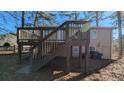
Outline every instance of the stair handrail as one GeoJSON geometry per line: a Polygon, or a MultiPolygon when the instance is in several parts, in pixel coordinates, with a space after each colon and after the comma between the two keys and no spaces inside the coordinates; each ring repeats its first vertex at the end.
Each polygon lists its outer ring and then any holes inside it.
{"type": "Polygon", "coordinates": [[[56,32],[66,24],[66,25],[70,23],[82,23],[84,24],[90,21],[66,21],[59,26],[53,31],[51,33],[41,40],[42,41],[46,40],[47,39],[56,32]]]}

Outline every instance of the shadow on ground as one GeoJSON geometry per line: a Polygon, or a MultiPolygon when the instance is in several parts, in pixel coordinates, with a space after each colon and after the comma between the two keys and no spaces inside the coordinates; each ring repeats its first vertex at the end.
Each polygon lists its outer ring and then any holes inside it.
{"type": "Polygon", "coordinates": [[[54,74],[54,80],[55,80],[59,81],[57,80],[73,81],[83,80],[83,78],[87,77],[87,76],[92,74],[95,73],[100,73],[99,70],[105,67],[114,62],[114,60],[109,60],[105,59],[99,60],[90,59],[89,62],[89,70],[88,68],[89,74],[85,74],[85,73],[82,74],[80,73],[81,69],[79,64],[81,64],[77,61],[70,61],[72,62],[71,65],[71,73],[69,73],[65,72],[66,64],[66,59],[64,58],[57,58],[50,64],[52,64],[53,72],[54,70],[53,76],[54,74]]]}
{"type": "MultiPolygon", "coordinates": [[[[48,64],[42,68],[38,71],[34,73],[30,74],[16,74],[15,72],[20,68],[24,66],[24,65],[29,63],[28,59],[27,61],[23,61],[23,62],[20,66],[20,63],[19,65],[17,59],[17,55],[3,55],[1,56],[0,54],[0,81],[46,81],[59,80],[76,81],[81,80],[89,75],[83,74],[78,73],[80,72],[80,66],[78,61],[71,61],[71,73],[64,72],[66,71],[66,59],[64,58],[56,58],[53,60],[48,64]]],[[[105,67],[114,61],[110,60],[90,60],[89,62],[90,74],[95,73],[99,73],[99,69],[101,69],[105,67]]]]}
{"type": "Polygon", "coordinates": [[[20,74],[16,73],[16,71],[23,67],[25,65],[29,64],[29,63],[28,59],[26,62],[26,60],[24,61],[20,64],[18,64],[18,59],[16,54],[14,55],[0,55],[0,81],[48,81],[53,80],[53,72],[51,68],[50,64],[49,64],[45,66],[37,72],[29,74],[20,74]]]}

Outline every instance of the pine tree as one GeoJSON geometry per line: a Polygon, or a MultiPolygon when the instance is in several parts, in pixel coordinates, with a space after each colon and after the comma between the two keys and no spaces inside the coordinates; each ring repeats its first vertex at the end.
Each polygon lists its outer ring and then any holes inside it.
{"type": "Polygon", "coordinates": [[[87,11],[83,13],[85,14],[84,15],[86,19],[92,21],[90,22],[95,22],[95,23],[97,27],[100,26],[100,22],[105,19],[104,16],[104,12],[102,11],[87,11]]]}
{"type": "Polygon", "coordinates": [[[78,11],[62,11],[58,13],[60,14],[59,15],[62,17],[67,17],[67,19],[71,20],[75,20],[75,21],[79,20],[80,14],[80,12],[78,11]]]}
{"type": "Polygon", "coordinates": [[[115,12],[117,13],[118,25],[118,32],[119,33],[118,36],[119,34],[118,39],[119,43],[118,41],[119,54],[119,59],[122,58],[122,12],[120,11],[115,12]]]}

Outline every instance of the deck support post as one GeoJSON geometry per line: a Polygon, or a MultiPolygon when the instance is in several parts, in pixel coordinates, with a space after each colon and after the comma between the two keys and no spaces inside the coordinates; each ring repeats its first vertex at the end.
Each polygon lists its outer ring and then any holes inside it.
{"type": "Polygon", "coordinates": [[[81,70],[81,74],[85,73],[84,72],[84,70],[82,69],[84,69],[83,65],[82,54],[82,46],[80,44],[79,49],[79,59],[81,70]]]}
{"type": "Polygon", "coordinates": [[[19,43],[18,45],[18,61],[20,65],[21,63],[22,59],[21,61],[22,55],[21,56],[22,51],[21,53],[22,47],[19,43]]]}
{"type": "Polygon", "coordinates": [[[41,29],[40,34],[40,39],[39,44],[40,44],[39,48],[41,48],[37,51],[41,53],[39,53],[40,59],[41,62],[43,58],[43,41],[42,43],[43,35],[43,29],[41,29]]]}
{"type": "Polygon", "coordinates": [[[67,72],[70,72],[70,53],[71,53],[70,49],[70,45],[67,45],[67,72]]]}
{"type": "Polygon", "coordinates": [[[85,74],[89,74],[89,43],[87,42],[85,46],[85,74]]]}
{"type": "Polygon", "coordinates": [[[68,26],[67,24],[67,29],[65,34],[66,40],[66,45],[67,57],[66,55],[67,60],[66,58],[67,64],[66,63],[67,70],[66,68],[67,72],[70,72],[70,52],[71,54],[70,48],[69,35],[69,31],[68,26]]]}
{"type": "Polygon", "coordinates": [[[16,52],[16,48],[17,47],[13,46],[14,47],[14,51],[13,49],[14,55],[16,52]]]}

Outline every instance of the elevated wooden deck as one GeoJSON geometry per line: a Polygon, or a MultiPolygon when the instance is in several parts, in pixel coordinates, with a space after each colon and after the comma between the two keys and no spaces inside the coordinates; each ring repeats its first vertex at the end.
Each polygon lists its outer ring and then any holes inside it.
{"type": "MultiPolygon", "coordinates": [[[[82,50],[81,45],[85,46],[85,56],[86,54],[85,61],[85,66],[87,65],[88,57],[89,46],[90,38],[89,29],[86,30],[88,31],[83,31],[84,24],[89,23],[88,21],[67,21],[65,22],[59,26],[51,27],[46,27],[28,28],[18,28],[17,33],[18,46],[19,58],[20,64],[21,62],[21,51],[23,46],[26,45],[32,46],[30,50],[30,61],[31,65],[37,64],[37,66],[35,66],[35,70],[36,71],[40,68],[42,67],[59,54],[60,54],[59,51],[60,47],[62,50],[63,48],[66,49],[67,54],[66,58],[67,62],[67,71],[69,71],[70,67],[70,63],[71,49],[70,51],[71,46],[76,45],[80,46],[80,50],[81,52],[82,50]],[[44,57],[44,56],[48,56],[46,55],[51,55],[51,57],[47,57],[47,62],[44,57]]],[[[82,57],[81,59],[82,53],[80,52],[80,56],[79,59],[81,63],[82,61],[82,57]]],[[[32,65],[33,68],[32,69],[34,68],[32,65]]]]}

